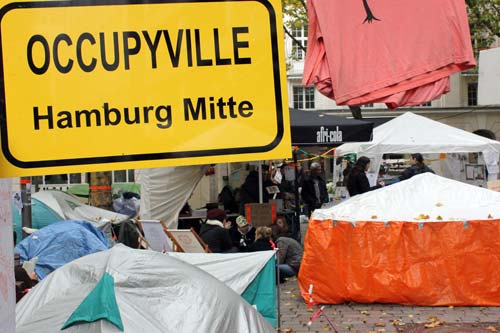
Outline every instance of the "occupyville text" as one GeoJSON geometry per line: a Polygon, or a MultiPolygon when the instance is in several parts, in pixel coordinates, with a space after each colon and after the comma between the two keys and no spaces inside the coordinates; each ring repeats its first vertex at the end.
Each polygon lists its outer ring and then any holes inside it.
{"type": "Polygon", "coordinates": [[[251,64],[251,58],[242,56],[243,49],[248,49],[250,45],[248,39],[249,27],[242,27],[232,27],[221,31],[217,28],[202,31],[198,29],[177,29],[173,30],[105,32],[92,33],[88,32],[79,33],[72,36],[66,33],[61,33],[51,38],[38,34],[32,35],[27,42],[27,62],[31,72],[37,75],[43,75],[53,66],[60,74],[66,74],[79,69],[84,72],[93,72],[98,65],[106,71],[114,71],[118,69],[131,70],[131,57],[145,53],[151,68],[156,69],[160,64],[176,68],[181,65],[189,67],[240,65],[251,64]],[[221,50],[221,45],[232,44],[232,51],[227,50],[224,54],[221,50]]]}
{"type": "MultiPolygon", "coordinates": [[[[155,123],[157,128],[162,129],[171,128],[175,112],[174,113],[171,105],[154,105],[127,107],[120,107],[104,102],[102,107],[73,110],[57,110],[51,104],[42,108],[37,106],[33,106],[33,124],[34,130],[59,129],[85,128],[106,126],[133,125],[155,123]]],[[[248,118],[253,115],[253,104],[249,101],[245,100],[238,102],[232,96],[228,98],[203,97],[191,98],[184,98],[182,102],[183,106],[183,115],[184,121],[195,121],[221,119],[248,118]]]]}

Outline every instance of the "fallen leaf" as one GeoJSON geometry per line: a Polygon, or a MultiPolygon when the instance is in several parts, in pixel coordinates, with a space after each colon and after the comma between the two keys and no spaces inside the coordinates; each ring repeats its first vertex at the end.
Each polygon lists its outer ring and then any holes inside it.
{"type": "Polygon", "coordinates": [[[310,306],[307,310],[307,312],[314,312],[314,309],[311,307],[310,306]]]}
{"type": "Polygon", "coordinates": [[[324,331],[329,331],[330,329],[331,328],[327,325],[323,326],[323,328],[324,331]]]}
{"type": "Polygon", "coordinates": [[[489,326],[485,329],[492,332],[497,332],[497,329],[493,326],[489,326]]]}
{"type": "Polygon", "coordinates": [[[366,310],[363,310],[359,312],[362,314],[367,315],[370,313],[366,310]]]}
{"type": "Polygon", "coordinates": [[[425,324],[424,325],[425,328],[434,328],[439,326],[445,323],[444,322],[444,321],[439,320],[437,321],[436,321],[425,324]]]}
{"type": "Polygon", "coordinates": [[[381,329],[377,329],[377,332],[384,332],[387,330],[383,328],[379,328],[381,329]]]}
{"type": "Polygon", "coordinates": [[[292,294],[291,296],[292,298],[296,298],[299,296],[296,294],[292,294]]]}
{"type": "Polygon", "coordinates": [[[286,294],[291,294],[291,291],[285,291],[286,294]]]}
{"type": "Polygon", "coordinates": [[[371,219],[377,219],[377,215],[373,215],[372,214],[371,219]]]}
{"type": "Polygon", "coordinates": [[[409,318],[413,318],[415,316],[411,314],[408,315],[409,318]]]}
{"type": "Polygon", "coordinates": [[[449,308],[452,309],[455,307],[452,305],[450,305],[449,308]]]}
{"type": "Polygon", "coordinates": [[[286,328],[282,330],[284,331],[282,332],[286,333],[290,333],[294,332],[293,328],[286,328]]]}
{"type": "Polygon", "coordinates": [[[378,322],[374,325],[377,327],[385,327],[386,325],[387,324],[380,322],[378,322]]]}

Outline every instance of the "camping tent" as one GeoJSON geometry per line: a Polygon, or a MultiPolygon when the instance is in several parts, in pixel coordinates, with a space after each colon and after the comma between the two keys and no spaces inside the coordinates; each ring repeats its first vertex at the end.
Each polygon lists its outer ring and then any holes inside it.
{"type": "Polygon", "coordinates": [[[246,301],[257,309],[273,326],[277,327],[277,306],[276,269],[275,251],[259,251],[261,252],[228,254],[204,253],[187,253],[169,252],[168,254],[176,258],[196,266],[212,275],[243,297],[246,301]]]}
{"type": "Polygon", "coordinates": [[[105,234],[88,222],[82,221],[69,220],[54,223],[43,228],[24,239],[16,246],[16,250],[20,255],[21,261],[30,260],[35,257],[39,257],[36,263],[35,271],[39,280],[43,279],[50,273],[56,269],[71,261],[92,253],[103,251],[108,249],[108,240],[105,234]]]}
{"type": "MultiPolygon", "coordinates": [[[[63,220],[80,220],[89,222],[96,227],[102,230],[109,237],[111,237],[111,223],[120,223],[129,219],[128,216],[103,209],[84,204],[76,197],[61,191],[49,190],[47,191],[40,191],[32,194],[32,228],[40,229],[50,224],[63,220]]],[[[13,209],[13,217],[18,239],[20,239],[22,222],[21,215],[17,209],[13,209]]]]}
{"type": "Polygon", "coordinates": [[[274,328],[249,304],[242,299],[238,294],[209,274],[194,266],[172,257],[158,252],[131,249],[119,244],[109,250],[86,256],[59,268],[42,281],[16,305],[16,332],[21,333],[26,332],[51,333],[60,331],[63,326],[68,327],[65,332],[150,332],[275,332],[274,328]]]}
{"type": "Polygon", "coordinates": [[[352,119],[348,119],[340,117],[334,112],[328,111],[303,111],[294,109],[290,109],[290,116],[292,144],[300,146],[322,146],[326,145],[331,146],[338,145],[347,142],[356,142],[369,141],[372,135],[373,123],[366,121],[352,119]]]}
{"type": "Polygon", "coordinates": [[[383,154],[426,153],[449,153],[482,152],[491,177],[495,177],[498,172],[498,163],[500,152],[500,142],[493,140],[450,126],[410,112],[406,112],[402,115],[391,120],[375,128],[373,132],[373,140],[369,142],[357,143],[347,143],[337,147],[337,155],[341,156],[350,153],[355,153],[359,156],[365,156],[372,159],[372,169],[378,171],[383,154]]]}
{"type": "Polygon", "coordinates": [[[435,175],[431,173],[424,173],[398,183],[353,197],[331,208],[314,211],[309,224],[304,246],[304,254],[299,275],[299,285],[304,299],[309,299],[309,285],[313,285],[313,298],[316,302],[330,304],[351,301],[366,303],[374,302],[440,306],[447,305],[500,305],[498,265],[500,258],[500,193],[435,175]]]}

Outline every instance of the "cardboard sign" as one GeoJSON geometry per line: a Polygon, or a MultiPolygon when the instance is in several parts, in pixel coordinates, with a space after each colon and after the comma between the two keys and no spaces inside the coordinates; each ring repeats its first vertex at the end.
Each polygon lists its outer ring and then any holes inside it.
{"type": "Polygon", "coordinates": [[[43,174],[109,170],[111,162],[114,169],[126,169],[272,159],[289,157],[291,153],[281,6],[280,1],[159,0],[143,1],[102,0],[90,1],[61,1],[10,2],[0,9],[1,52],[0,81],[0,129],[2,152],[0,156],[0,177],[26,176],[43,174]]]}
{"type": "Polygon", "coordinates": [[[165,232],[171,239],[175,245],[174,248],[175,252],[198,253],[205,253],[208,247],[206,245],[198,235],[193,229],[166,229],[165,232]]]}
{"type": "Polygon", "coordinates": [[[245,205],[246,217],[249,223],[253,225],[256,228],[260,226],[267,226],[271,225],[276,218],[276,205],[273,203],[249,203],[245,205]]]}

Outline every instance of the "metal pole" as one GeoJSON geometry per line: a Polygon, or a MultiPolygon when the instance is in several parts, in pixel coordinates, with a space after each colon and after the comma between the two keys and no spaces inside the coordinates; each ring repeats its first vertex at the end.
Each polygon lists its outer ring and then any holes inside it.
{"type": "MultiPolygon", "coordinates": [[[[31,177],[22,177],[20,182],[21,186],[21,199],[23,204],[22,211],[22,227],[32,228],[31,197],[31,177]]],[[[27,234],[23,229],[22,234],[22,239],[26,238],[29,234],[27,234]]]]}
{"type": "Polygon", "coordinates": [[[263,189],[262,172],[262,161],[259,161],[258,171],[259,179],[259,203],[263,203],[263,189]]]}
{"type": "Polygon", "coordinates": [[[294,238],[300,242],[301,237],[300,230],[300,207],[299,186],[298,177],[299,179],[298,164],[297,153],[298,147],[293,147],[293,159],[295,174],[294,185],[295,207],[295,211],[292,228],[292,234],[293,238],[294,238]]]}

